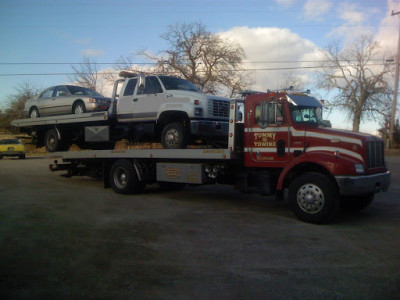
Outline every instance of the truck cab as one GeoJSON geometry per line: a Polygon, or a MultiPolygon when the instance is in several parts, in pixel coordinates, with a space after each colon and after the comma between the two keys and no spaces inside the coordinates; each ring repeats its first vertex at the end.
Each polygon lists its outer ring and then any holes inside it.
{"type": "Polygon", "coordinates": [[[382,139],[371,135],[329,128],[322,118],[322,103],[313,97],[303,94],[276,92],[251,95],[246,98],[245,105],[244,154],[246,167],[250,168],[257,173],[276,170],[278,176],[271,177],[274,182],[269,185],[277,189],[271,191],[282,196],[284,189],[289,189],[289,196],[293,209],[300,219],[315,222],[329,219],[329,214],[335,214],[338,208],[338,202],[330,199],[341,198],[343,204],[360,210],[372,202],[375,192],[384,191],[390,186],[390,173],[386,167],[384,157],[384,147],[382,139]]]}
{"type": "Polygon", "coordinates": [[[217,141],[223,139],[227,143],[229,111],[230,99],[205,94],[201,92],[190,82],[181,78],[162,75],[152,75],[148,76],[125,73],[119,76],[125,77],[118,99],[116,110],[117,119],[119,123],[129,123],[131,127],[131,135],[142,139],[139,135],[155,137],[161,140],[163,147],[172,149],[183,148],[198,139],[217,141]]]}

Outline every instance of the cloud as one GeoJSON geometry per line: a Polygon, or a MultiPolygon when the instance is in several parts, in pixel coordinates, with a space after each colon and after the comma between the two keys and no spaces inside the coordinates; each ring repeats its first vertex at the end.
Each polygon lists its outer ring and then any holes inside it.
{"type": "Polygon", "coordinates": [[[331,1],[325,0],[320,0],[318,3],[313,0],[307,0],[303,7],[303,15],[305,19],[312,20],[322,20],[321,16],[325,14],[331,9],[332,5],[331,1]]]}
{"type": "Polygon", "coordinates": [[[91,43],[92,39],[90,38],[86,38],[84,39],[74,40],[75,45],[76,44],[83,45],[89,45],[91,43]]]}
{"type": "Polygon", "coordinates": [[[275,0],[278,4],[283,6],[288,7],[292,6],[298,1],[296,0],[275,0]]]}
{"type": "Polygon", "coordinates": [[[373,35],[376,28],[366,25],[366,23],[376,15],[380,11],[376,8],[366,7],[361,7],[357,4],[344,2],[338,6],[336,11],[339,18],[345,22],[343,24],[331,30],[326,36],[336,38],[343,39],[344,44],[351,44],[354,40],[358,38],[362,35],[373,35]]]}
{"type": "Polygon", "coordinates": [[[392,11],[396,12],[400,11],[400,0],[388,0],[387,3],[388,8],[385,18],[381,21],[378,32],[375,36],[375,40],[379,42],[385,52],[390,54],[395,55],[397,50],[399,23],[400,21],[398,16],[391,16],[392,11]]]}
{"type": "Polygon", "coordinates": [[[81,55],[84,56],[96,57],[100,56],[104,54],[104,51],[103,50],[95,49],[85,49],[81,51],[81,55]]]}
{"type": "Polygon", "coordinates": [[[275,89],[279,88],[283,78],[288,73],[292,73],[311,84],[311,75],[316,69],[307,69],[303,67],[313,67],[317,65],[320,58],[320,54],[317,46],[309,40],[302,38],[288,29],[265,27],[252,28],[246,27],[234,27],[228,31],[219,33],[223,38],[231,38],[240,44],[246,53],[246,69],[251,69],[255,76],[255,83],[252,89],[259,90],[275,89]]]}
{"type": "Polygon", "coordinates": [[[338,8],[338,16],[348,24],[362,24],[365,20],[366,19],[365,12],[361,11],[359,7],[355,4],[349,3],[341,3],[338,8]]]}

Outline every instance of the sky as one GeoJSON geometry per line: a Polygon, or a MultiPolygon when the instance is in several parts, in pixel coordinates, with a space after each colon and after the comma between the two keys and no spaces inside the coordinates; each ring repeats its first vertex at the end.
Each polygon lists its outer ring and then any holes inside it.
{"type": "MultiPolygon", "coordinates": [[[[110,68],[120,56],[127,56],[142,48],[156,54],[169,46],[160,36],[168,30],[168,26],[178,23],[202,22],[208,30],[239,42],[246,54],[246,68],[252,69],[253,84],[252,89],[257,90],[276,89],[289,71],[306,81],[306,87],[320,97],[329,101],[333,94],[315,89],[315,69],[309,68],[318,65],[320,50],[335,42],[350,43],[363,34],[371,34],[380,44],[383,54],[396,54],[400,17],[391,15],[392,10],[400,12],[400,0],[212,0],[197,1],[191,0],[91,0],[66,0],[0,0],[0,109],[6,107],[11,95],[16,93],[16,86],[27,82],[41,89],[70,82],[69,73],[73,73],[71,65],[79,63],[86,56],[92,56],[99,64],[99,70],[110,68]]],[[[335,128],[351,129],[351,123],[344,112],[334,111],[327,116],[335,128]]],[[[366,120],[361,125],[361,131],[371,133],[380,128],[377,122],[366,120]]],[[[110,89],[106,89],[104,94],[110,97],[110,89]]]]}

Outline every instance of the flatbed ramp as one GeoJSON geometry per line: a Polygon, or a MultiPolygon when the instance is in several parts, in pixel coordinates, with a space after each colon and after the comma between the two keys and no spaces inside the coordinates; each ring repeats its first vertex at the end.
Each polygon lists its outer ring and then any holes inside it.
{"type": "Polygon", "coordinates": [[[104,121],[109,119],[108,111],[103,111],[99,112],[87,113],[80,114],[76,114],[53,116],[44,117],[21,119],[15,120],[11,122],[11,125],[15,127],[24,127],[42,125],[66,124],[75,123],[95,122],[100,121],[104,121]]]}

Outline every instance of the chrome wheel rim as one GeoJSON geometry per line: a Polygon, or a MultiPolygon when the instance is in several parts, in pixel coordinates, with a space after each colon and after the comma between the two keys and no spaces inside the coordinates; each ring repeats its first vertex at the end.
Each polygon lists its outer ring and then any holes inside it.
{"type": "Polygon", "coordinates": [[[314,184],[305,184],[298,190],[297,197],[297,201],[298,205],[301,209],[303,211],[309,214],[315,214],[321,211],[324,205],[325,200],[323,192],[320,187],[314,184]]]}
{"type": "Polygon", "coordinates": [[[38,113],[36,109],[32,110],[32,111],[30,115],[31,118],[37,118],[38,117],[38,113]]]}
{"type": "Polygon", "coordinates": [[[171,129],[167,131],[166,136],[166,143],[170,146],[176,146],[178,145],[180,141],[180,137],[179,132],[175,129],[171,129]]]}
{"type": "Polygon", "coordinates": [[[82,105],[77,105],[75,108],[74,113],[76,114],[80,114],[84,113],[84,110],[82,105]]]}
{"type": "Polygon", "coordinates": [[[52,149],[52,147],[53,149],[56,143],[56,137],[54,135],[50,135],[52,136],[49,136],[47,143],[48,144],[48,148],[52,149]]]}
{"type": "Polygon", "coordinates": [[[127,183],[127,175],[124,168],[119,167],[115,169],[114,174],[114,182],[116,186],[120,189],[122,189],[126,187],[127,183]]]}

